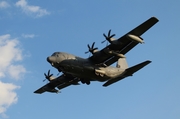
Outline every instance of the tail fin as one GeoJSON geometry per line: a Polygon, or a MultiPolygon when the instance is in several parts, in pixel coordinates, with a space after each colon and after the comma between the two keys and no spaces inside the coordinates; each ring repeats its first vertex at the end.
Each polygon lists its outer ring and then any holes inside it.
{"type": "Polygon", "coordinates": [[[136,72],[142,68],[152,62],[148,60],[146,61],[131,67],[125,70],[125,72],[122,76],[112,79],[108,81],[104,84],[103,83],[103,87],[104,85],[105,87],[110,85],[120,80],[121,80],[126,77],[131,76],[136,72]]]}
{"type": "Polygon", "coordinates": [[[119,58],[116,66],[118,68],[127,69],[128,68],[128,64],[127,63],[126,58],[119,58]]]}

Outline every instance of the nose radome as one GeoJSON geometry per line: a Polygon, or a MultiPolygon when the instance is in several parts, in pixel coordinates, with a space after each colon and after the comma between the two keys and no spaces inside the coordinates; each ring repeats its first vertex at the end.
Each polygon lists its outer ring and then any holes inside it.
{"type": "Polygon", "coordinates": [[[47,61],[50,63],[52,63],[56,62],[56,58],[52,56],[48,56],[50,57],[47,57],[47,61]]]}
{"type": "Polygon", "coordinates": [[[50,59],[51,58],[47,57],[47,60],[50,64],[50,59]]]}

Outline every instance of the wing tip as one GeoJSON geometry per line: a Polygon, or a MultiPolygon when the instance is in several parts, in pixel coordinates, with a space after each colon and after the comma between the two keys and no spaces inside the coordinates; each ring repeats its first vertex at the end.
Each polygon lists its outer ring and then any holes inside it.
{"type": "Polygon", "coordinates": [[[152,62],[151,60],[150,60],[144,61],[148,64],[152,62]]]}
{"type": "Polygon", "coordinates": [[[43,94],[41,92],[35,91],[32,93],[39,94],[43,94]]]}
{"type": "Polygon", "coordinates": [[[153,16],[149,19],[152,19],[158,22],[159,20],[157,17],[153,16]]]}

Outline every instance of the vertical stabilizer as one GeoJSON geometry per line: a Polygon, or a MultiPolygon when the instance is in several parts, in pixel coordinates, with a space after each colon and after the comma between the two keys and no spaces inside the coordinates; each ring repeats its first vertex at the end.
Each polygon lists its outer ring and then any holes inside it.
{"type": "Polygon", "coordinates": [[[116,66],[117,68],[126,69],[128,68],[128,64],[127,63],[126,58],[119,58],[116,66]]]}

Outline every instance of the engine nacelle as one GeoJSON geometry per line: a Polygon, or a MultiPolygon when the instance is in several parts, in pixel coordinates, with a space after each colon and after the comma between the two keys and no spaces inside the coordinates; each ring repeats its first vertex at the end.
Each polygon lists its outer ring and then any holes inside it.
{"type": "Polygon", "coordinates": [[[49,81],[51,81],[57,78],[53,76],[51,76],[50,78],[49,76],[49,81]]]}
{"type": "Polygon", "coordinates": [[[135,35],[129,34],[128,33],[127,37],[129,40],[134,41],[138,43],[142,43],[140,44],[144,43],[143,39],[140,37],[135,35]]]}
{"type": "Polygon", "coordinates": [[[124,58],[126,57],[122,54],[116,52],[112,50],[110,50],[108,49],[104,51],[108,54],[112,54],[119,57],[120,58],[124,58]]]}

